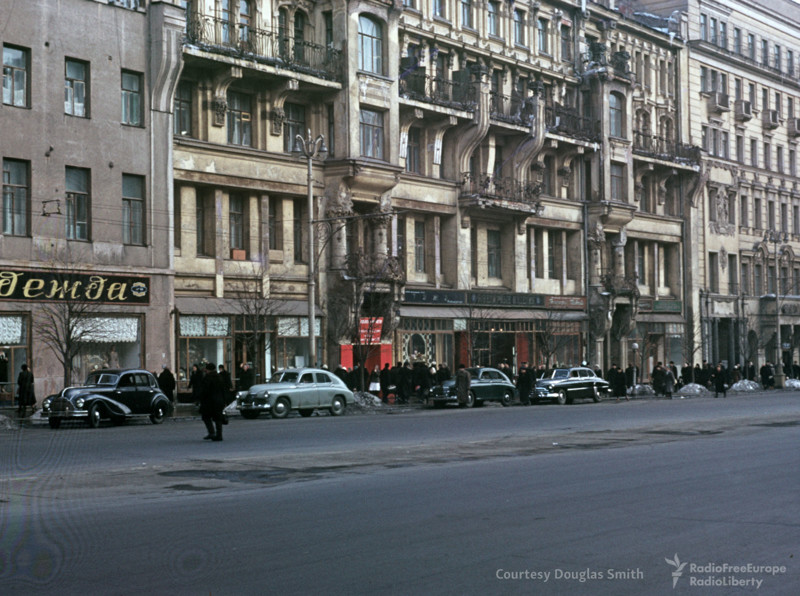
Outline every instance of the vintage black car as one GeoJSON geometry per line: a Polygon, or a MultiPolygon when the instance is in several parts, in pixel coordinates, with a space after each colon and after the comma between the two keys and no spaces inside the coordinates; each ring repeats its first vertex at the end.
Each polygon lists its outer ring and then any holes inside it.
{"type": "MultiPolygon", "coordinates": [[[[471,376],[470,391],[467,400],[467,407],[481,407],[485,401],[498,401],[504,406],[509,406],[515,398],[516,394],[515,387],[504,373],[494,368],[475,367],[467,369],[471,376]]],[[[440,408],[449,403],[456,404],[457,400],[455,385],[455,379],[450,379],[432,388],[430,395],[430,399],[435,407],[440,408]]]]}
{"type": "Polygon", "coordinates": [[[576,399],[593,399],[596,403],[608,396],[609,388],[609,383],[595,374],[590,368],[582,367],[565,368],[547,369],[543,374],[537,377],[536,384],[532,393],[532,401],[536,402],[544,400],[550,400],[562,405],[572,403],[576,399]]]}
{"type": "Polygon", "coordinates": [[[114,369],[103,369],[90,373],[84,386],[64,388],[59,394],[49,396],[42,402],[43,416],[47,416],[50,427],[55,429],[60,427],[62,420],[69,419],[85,419],[91,428],[97,428],[102,419],[110,419],[112,423],[119,424],[131,419],[148,417],[155,424],[160,424],[172,412],[172,403],[161,391],[153,374],[145,370],[135,369],[118,370],[114,369]]]}

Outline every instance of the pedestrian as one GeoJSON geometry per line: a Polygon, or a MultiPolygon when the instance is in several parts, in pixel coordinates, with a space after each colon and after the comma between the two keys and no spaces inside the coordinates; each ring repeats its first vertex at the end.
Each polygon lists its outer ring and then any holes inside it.
{"type": "Polygon", "coordinates": [[[398,403],[404,404],[408,403],[413,390],[413,384],[412,379],[413,373],[410,362],[406,361],[399,371],[398,396],[398,403]]]}
{"type": "Polygon", "coordinates": [[[370,374],[369,381],[369,392],[379,398],[381,389],[380,376],[381,374],[380,367],[377,363],[370,374]]]}
{"type": "Polygon", "coordinates": [[[676,382],[676,378],[671,366],[669,366],[664,369],[664,392],[665,396],[671,399],[673,391],[674,391],[676,382]]]}
{"type": "Polygon", "coordinates": [[[19,374],[17,380],[18,408],[18,415],[23,418],[29,405],[34,413],[36,400],[34,390],[34,377],[32,371],[29,370],[27,364],[23,363],[19,374]]]}
{"type": "Polygon", "coordinates": [[[232,396],[233,389],[233,385],[231,376],[229,372],[225,368],[223,364],[218,364],[218,374],[224,389],[225,394],[226,405],[232,401],[233,395],[232,396]]]}
{"type": "Polygon", "coordinates": [[[237,391],[247,391],[254,383],[254,372],[248,362],[243,362],[240,367],[237,379],[237,391]]]}
{"type": "Polygon", "coordinates": [[[165,363],[162,367],[162,370],[158,377],[158,384],[160,389],[170,401],[174,401],[174,392],[176,385],[175,377],[165,363]]]}
{"type": "Polygon", "coordinates": [[[199,405],[200,399],[200,395],[202,386],[203,372],[198,364],[193,364],[188,385],[187,388],[192,390],[192,400],[194,403],[199,405]]]}
{"type": "Polygon", "coordinates": [[[463,364],[459,364],[458,367],[455,378],[455,386],[459,407],[463,408],[467,406],[471,383],[471,376],[463,364]]]}
{"type": "Polygon", "coordinates": [[[389,388],[392,384],[391,380],[392,372],[388,361],[380,372],[379,378],[380,386],[381,396],[383,403],[388,403],[389,388]]]}
{"type": "Polygon", "coordinates": [[[520,368],[517,383],[517,388],[521,404],[526,406],[531,404],[531,400],[532,380],[529,368],[527,362],[524,362],[520,368]]]}
{"type": "Polygon", "coordinates": [[[726,398],[726,394],[728,387],[728,378],[726,369],[723,368],[721,364],[718,364],[712,374],[712,382],[715,392],[714,398],[717,398],[720,391],[723,395],[723,398],[726,398]]]}
{"type": "Polygon", "coordinates": [[[208,432],[203,440],[222,441],[223,411],[225,407],[224,388],[220,378],[213,363],[206,364],[206,371],[202,381],[202,386],[200,400],[200,414],[208,432]]]}

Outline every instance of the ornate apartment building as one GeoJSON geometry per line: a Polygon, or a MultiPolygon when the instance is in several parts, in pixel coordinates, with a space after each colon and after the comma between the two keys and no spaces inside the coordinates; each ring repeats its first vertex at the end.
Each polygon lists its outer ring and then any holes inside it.
{"type": "Polygon", "coordinates": [[[4,161],[2,263],[2,343],[49,372],[53,365],[33,329],[37,301],[3,291],[24,272],[67,268],[52,261],[67,249],[87,252],[79,261],[85,271],[141,277],[150,300],[113,313],[137,321],[136,342],[112,341],[129,355],[124,364],[155,367],[165,361],[185,376],[196,362],[253,363],[259,379],[279,367],[301,364],[405,361],[484,364],[587,361],[602,368],[636,362],[647,371],[656,360],[762,360],[769,355],[768,331],[782,325],[782,347],[796,345],[790,280],[800,280],[792,249],[800,222],[795,187],[797,70],[792,6],[787,5],[782,21],[755,3],[649,2],[418,0],[204,0],[120,1],[70,0],[76,18],[110,18],[98,39],[80,38],[47,2],[32,2],[17,33],[3,32],[4,82],[2,156],[4,161]],[[63,67],[67,97],[41,93],[63,67]],[[301,149],[320,134],[326,149],[307,160],[301,149]],[[91,111],[74,115],[76,88],[91,99],[91,111]],[[381,330],[359,328],[359,319],[382,322],[381,330]],[[110,105],[115,94],[122,95],[122,120],[110,105]],[[316,354],[311,354],[308,338],[312,312],[316,354]],[[129,121],[131,105],[141,112],[141,121],[129,121]]]}
{"type": "Polygon", "coordinates": [[[677,10],[682,12],[689,28],[681,33],[686,42],[689,67],[687,81],[690,140],[703,148],[702,175],[692,199],[691,243],[693,276],[687,290],[693,298],[694,328],[704,359],[733,363],[779,361],[788,365],[797,360],[800,337],[800,197],[797,174],[800,102],[800,9],[797,4],[786,0],[723,2],[700,1],[648,2],[667,15],[677,10]]]}

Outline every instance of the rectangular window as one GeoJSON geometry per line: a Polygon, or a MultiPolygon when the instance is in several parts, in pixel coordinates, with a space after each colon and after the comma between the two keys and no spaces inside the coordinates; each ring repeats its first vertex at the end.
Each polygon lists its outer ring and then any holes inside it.
{"type": "Polygon", "coordinates": [[[758,144],[757,139],[750,139],[750,165],[754,167],[758,167],[759,163],[758,158],[758,144]]]}
{"type": "Polygon", "coordinates": [[[744,163],[744,137],[741,135],[736,135],[736,161],[739,163],[744,163]]]}
{"type": "Polygon", "coordinates": [[[513,14],[514,30],[514,38],[515,44],[522,46],[526,46],[526,37],[525,33],[526,15],[523,11],[516,9],[513,14]]]}
{"type": "Polygon", "coordinates": [[[771,169],[771,147],[770,143],[765,142],[763,145],[763,149],[764,169],[771,169]]]}
{"type": "Polygon", "coordinates": [[[66,206],[66,238],[73,240],[89,240],[89,216],[91,207],[90,198],[90,171],[82,168],[67,167],[65,174],[66,206]]]}
{"type": "Polygon", "coordinates": [[[754,227],[758,230],[763,229],[762,220],[762,200],[759,198],[754,198],[754,227]]]}
{"type": "Polygon", "coordinates": [[[625,184],[625,169],[623,165],[617,164],[611,164],[610,170],[611,184],[611,200],[620,201],[626,201],[625,184]]]}
{"type": "Polygon", "coordinates": [[[751,109],[755,110],[757,108],[756,97],[756,89],[755,84],[749,82],[748,87],[748,98],[751,104],[751,109]]]}
{"type": "Polygon", "coordinates": [[[496,36],[500,35],[499,34],[500,3],[496,0],[489,0],[487,7],[487,22],[489,35],[496,36]]]}
{"type": "Polygon", "coordinates": [[[726,50],[728,46],[727,37],[727,23],[723,22],[720,22],[719,27],[719,36],[718,45],[726,50]]]}
{"type": "Polygon", "coordinates": [[[792,205],[792,234],[796,235],[800,235],[800,206],[796,205],[792,205]]]}
{"type": "Polygon", "coordinates": [[[700,39],[703,41],[708,41],[708,17],[704,14],[700,14],[699,24],[700,30],[700,39]]]}
{"type": "Polygon", "coordinates": [[[415,272],[421,273],[425,272],[425,221],[415,221],[414,230],[414,266],[415,272]]]}
{"type": "Polygon", "coordinates": [[[122,124],[137,126],[143,126],[143,92],[142,77],[140,74],[127,71],[123,71],[121,77],[122,124]]]}
{"type": "Polygon", "coordinates": [[[713,17],[709,19],[709,40],[712,44],[716,45],[718,44],[717,27],[717,19],[713,17]]]}
{"type": "Polygon", "coordinates": [[[328,157],[334,157],[335,153],[335,130],[336,124],[335,119],[334,104],[327,104],[326,108],[327,116],[327,135],[325,139],[328,157]]]}
{"type": "Polygon", "coordinates": [[[777,170],[780,174],[784,172],[784,150],[782,146],[778,146],[776,149],[776,162],[777,170]]]}
{"type": "Polygon", "coordinates": [[[29,50],[10,46],[3,45],[3,104],[19,107],[27,107],[29,103],[29,82],[30,60],[29,50]]]}
{"type": "Polygon", "coordinates": [[[788,233],[788,205],[784,203],[780,203],[780,230],[785,233],[788,233]]]}
{"type": "Polygon", "coordinates": [[[737,28],[734,28],[733,51],[737,54],[742,55],[742,42],[741,29],[737,28]]]}
{"type": "Polygon", "coordinates": [[[718,253],[714,252],[708,252],[708,276],[709,290],[715,293],[719,293],[719,270],[718,253]]]}
{"type": "Polygon", "coordinates": [[[211,256],[213,253],[208,246],[210,237],[214,236],[207,233],[206,228],[209,216],[213,209],[207,209],[207,198],[198,193],[196,197],[195,212],[196,236],[196,254],[199,256],[211,256]]]}
{"type": "Polygon", "coordinates": [[[760,264],[755,264],[753,268],[753,284],[754,286],[753,290],[756,295],[760,295],[763,291],[763,266],[760,264]]]}
{"type": "Polygon", "coordinates": [[[487,230],[487,275],[491,278],[502,278],[501,261],[501,234],[499,230],[487,230]]]}
{"type": "Polygon", "coordinates": [[[789,173],[792,177],[797,175],[796,159],[796,153],[795,149],[789,149],[788,155],[788,159],[789,173]]]}
{"type": "Polygon", "coordinates": [[[280,199],[270,197],[269,202],[268,227],[269,241],[269,250],[278,250],[280,246],[278,235],[278,231],[279,205],[280,199]]]}
{"type": "Polygon", "coordinates": [[[298,150],[302,150],[296,138],[298,134],[302,138],[306,139],[306,111],[305,106],[286,102],[284,106],[285,119],[283,128],[284,138],[284,150],[288,152],[298,150]]]}
{"type": "Polygon", "coordinates": [[[446,6],[447,0],[433,0],[433,6],[434,16],[445,19],[447,16],[446,10],[446,6]]]}
{"type": "Polygon", "coordinates": [[[384,157],[384,128],[383,113],[374,110],[362,109],[360,112],[360,132],[361,156],[382,160],[384,157]]]}
{"type": "Polygon", "coordinates": [[[761,62],[762,66],[767,67],[769,66],[769,58],[768,45],[768,41],[762,38],[761,43],[761,62]]]}
{"type": "Polygon", "coordinates": [[[748,198],[746,195],[742,195],[740,198],[740,222],[742,227],[746,227],[749,226],[748,200],[748,198]]]}
{"type": "Polygon", "coordinates": [[[548,44],[548,20],[540,18],[537,21],[537,36],[538,52],[545,54],[549,53],[548,44]]]}
{"type": "Polygon", "coordinates": [[[234,145],[251,146],[251,113],[250,96],[245,94],[233,91],[228,91],[227,100],[228,100],[227,121],[228,143],[234,145]]]}
{"type": "Polygon", "coordinates": [[[174,106],[173,132],[175,136],[191,136],[192,132],[192,98],[193,88],[191,84],[183,82],[178,85],[175,93],[174,106]]]}
{"type": "Polygon", "coordinates": [[[245,229],[244,223],[245,215],[245,198],[239,194],[231,194],[229,198],[229,237],[231,249],[245,249],[244,235],[245,229]]]}
{"type": "Polygon", "coordinates": [[[145,244],[144,224],[145,220],[144,213],[144,191],[145,187],[144,178],[140,176],[123,174],[122,182],[123,194],[122,200],[123,206],[122,213],[123,235],[123,243],[130,245],[141,245],[145,244]]]}
{"type": "Polygon", "coordinates": [[[768,209],[768,224],[769,228],[768,229],[772,230],[776,229],[776,218],[775,220],[776,213],[775,206],[775,202],[771,200],[767,201],[768,209]]]}
{"type": "Polygon", "coordinates": [[[741,292],[745,295],[750,295],[750,276],[749,263],[743,261],[741,264],[741,276],[740,274],[741,292]]]}
{"type": "Polygon", "coordinates": [[[87,102],[88,76],[88,67],[85,62],[69,59],[65,59],[65,113],[72,116],[84,117],[88,117],[87,102]]]}
{"type": "Polygon", "coordinates": [[[774,109],[778,112],[778,116],[781,117],[781,112],[782,106],[781,95],[779,92],[775,92],[774,97],[774,109]]]}
{"type": "Polygon", "coordinates": [[[751,60],[755,60],[756,47],[754,34],[747,34],[747,43],[748,45],[747,50],[748,56],[751,60]]]}
{"type": "Polygon", "coordinates": [[[781,48],[779,45],[775,44],[773,48],[773,67],[780,72],[781,68],[782,56],[781,52],[781,48]]]}
{"type": "Polygon", "coordinates": [[[460,0],[461,8],[461,27],[471,28],[473,27],[472,18],[472,0],[460,0]]]}
{"type": "Polygon", "coordinates": [[[738,294],[739,290],[738,285],[738,270],[737,255],[733,254],[728,254],[728,276],[729,274],[728,283],[728,294],[738,294]]]}
{"type": "Polygon", "coordinates": [[[420,159],[421,155],[420,136],[421,131],[419,127],[410,127],[408,133],[406,161],[406,171],[419,174],[421,171],[421,167],[420,159]]]}
{"type": "Polygon", "coordinates": [[[3,235],[22,236],[27,235],[28,223],[30,188],[29,174],[30,167],[28,162],[19,160],[3,159],[3,185],[2,190],[3,201],[2,206],[3,212],[2,231],[3,235]]]}
{"type": "Polygon", "coordinates": [[[567,62],[572,61],[572,29],[562,24],[561,29],[561,60],[567,62]]]}
{"type": "Polygon", "coordinates": [[[786,97],[786,118],[790,119],[794,118],[794,101],[792,97],[786,97]]]}

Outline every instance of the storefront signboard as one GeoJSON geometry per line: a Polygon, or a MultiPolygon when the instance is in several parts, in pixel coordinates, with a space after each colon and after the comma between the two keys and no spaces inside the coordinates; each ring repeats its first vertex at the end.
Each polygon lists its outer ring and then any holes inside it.
{"type": "Polygon", "coordinates": [[[17,301],[64,301],[119,304],[149,304],[150,284],[150,277],[78,273],[74,272],[3,270],[0,273],[0,300],[17,301]]]}

